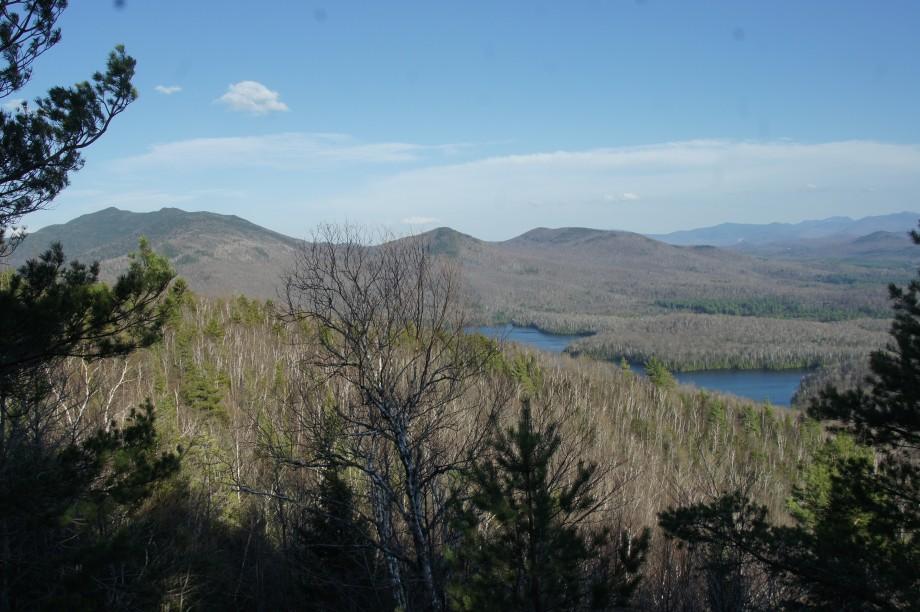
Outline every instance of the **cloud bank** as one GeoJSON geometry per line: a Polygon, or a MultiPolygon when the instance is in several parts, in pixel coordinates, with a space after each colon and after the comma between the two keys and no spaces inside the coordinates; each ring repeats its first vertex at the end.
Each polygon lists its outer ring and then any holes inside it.
{"type": "Polygon", "coordinates": [[[398,142],[364,142],[343,134],[280,133],[256,136],[194,139],[158,144],[139,155],[113,163],[106,181],[106,202],[118,205],[117,184],[134,195],[157,191],[164,181],[180,193],[203,194],[220,188],[250,195],[233,203],[213,195],[196,195],[195,206],[241,215],[280,231],[299,235],[315,223],[345,221],[394,227],[444,224],[485,239],[505,239],[537,226],[582,226],[658,233],[731,221],[758,223],[847,215],[855,217],[920,208],[920,145],[859,141],[817,143],[696,140],[650,145],[483,156],[484,146],[398,142]],[[255,218],[249,200],[259,208],[255,218]]]}
{"type": "Polygon", "coordinates": [[[170,86],[156,85],[154,89],[159,93],[166,95],[171,95],[182,91],[182,87],[174,85],[170,86]]]}
{"type": "Polygon", "coordinates": [[[243,137],[198,138],[153,145],[146,153],[121,160],[115,164],[119,167],[129,169],[172,167],[190,171],[205,169],[225,169],[245,167],[305,172],[318,166],[361,164],[393,164],[419,161],[433,155],[449,155],[466,146],[461,144],[425,145],[400,142],[388,142],[368,143],[359,141],[347,135],[326,133],[300,133],[296,132],[243,137]]]}
{"type": "Polygon", "coordinates": [[[437,165],[396,173],[324,201],[325,207],[348,211],[353,216],[366,211],[370,202],[375,210],[388,210],[397,215],[424,208],[452,227],[465,228],[480,237],[506,238],[537,225],[618,228],[649,232],[660,232],[730,221],[762,222],[795,220],[840,214],[858,216],[920,207],[920,150],[918,146],[859,141],[808,144],[783,141],[761,143],[715,140],[700,140],[645,146],[499,156],[458,164],[437,165]]]}
{"type": "Polygon", "coordinates": [[[407,225],[418,226],[431,225],[439,222],[439,219],[434,217],[422,216],[412,216],[401,219],[400,223],[407,225]]]}

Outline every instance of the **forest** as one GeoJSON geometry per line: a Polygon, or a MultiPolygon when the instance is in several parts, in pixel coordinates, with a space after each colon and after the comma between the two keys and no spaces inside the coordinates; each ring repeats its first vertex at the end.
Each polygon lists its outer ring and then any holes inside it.
{"type": "MultiPolygon", "coordinates": [[[[811,392],[805,410],[785,410],[675,385],[665,362],[653,358],[648,378],[589,356],[553,356],[508,346],[466,331],[475,317],[460,265],[423,239],[391,240],[352,226],[323,226],[298,248],[273,300],[197,296],[144,238],[113,283],[101,281],[99,263],[70,261],[59,243],[17,268],[0,268],[0,610],[803,610],[913,610],[920,598],[920,279],[888,290],[893,314],[886,337],[876,321],[827,322],[857,333],[852,345],[835,348],[858,364],[847,385],[811,392]],[[868,371],[855,356],[867,346],[868,371]]],[[[7,258],[24,239],[20,221],[52,203],[84,161],[82,155],[136,99],[134,59],[119,45],[87,83],[53,88],[30,109],[0,112],[0,258],[7,258]]],[[[64,0],[25,0],[2,3],[0,99],[21,90],[30,79],[32,63],[57,42],[64,0]]],[[[776,349],[732,358],[783,364],[817,359],[808,345],[798,354],[776,349]]],[[[831,341],[784,318],[790,334],[820,346],[831,341]]],[[[673,312],[654,322],[674,334],[693,324],[673,312]]],[[[678,354],[674,363],[702,364],[715,349],[704,345],[699,353],[678,354]]],[[[760,319],[740,319],[739,343],[760,319]]],[[[623,353],[623,347],[601,344],[598,351],[623,353]]]]}
{"type": "MultiPolygon", "coordinates": [[[[96,444],[96,433],[149,428],[136,448],[116,448],[94,460],[91,485],[62,499],[47,548],[35,546],[35,532],[20,526],[9,550],[18,561],[12,584],[26,585],[50,571],[71,578],[70,586],[87,582],[72,560],[92,555],[93,589],[79,594],[80,606],[291,609],[306,595],[321,609],[427,608],[425,577],[420,574],[419,545],[429,554],[436,594],[452,608],[465,607],[466,587],[491,578],[470,562],[459,562],[472,523],[478,533],[491,508],[476,508],[477,470],[512,469],[475,461],[475,457],[500,457],[501,441],[487,434],[518,429],[526,406],[536,435],[553,441],[541,483],[553,508],[543,537],[582,537],[569,554],[560,543],[544,551],[550,567],[572,554],[583,570],[562,592],[582,580],[602,579],[616,599],[647,609],[672,609],[668,601],[705,602],[705,572],[700,558],[654,530],[657,513],[673,503],[704,500],[726,482],[738,484],[779,513],[800,469],[824,437],[820,425],[799,415],[724,397],[660,386],[608,364],[506,349],[482,337],[466,336],[456,321],[449,326],[407,325],[404,302],[376,302],[388,330],[366,329],[352,341],[371,351],[375,363],[360,365],[361,355],[343,352],[342,337],[369,321],[348,321],[348,325],[284,316],[279,305],[240,298],[229,300],[202,299],[182,292],[157,343],[130,355],[103,359],[67,358],[40,373],[48,392],[40,413],[30,415],[42,429],[60,429],[52,439],[29,440],[53,455],[96,444]],[[419,462],[416,486],[400,457],[399,435],[365,411],[362,385],[379,384],[404,413],[396,415],[417,448],[405,453],[419,462]],[[584,471],[584,482],[571,509],[562,499],[584,471]],[[419,543],[409,534],[413,519],[425,526],[419,543]],[[419,508],[411,507],[412,488],[418,486],[419,508]]],[[[14,521],[35,515],[47,491],[18,492],[14,521]]],[[[16,591],[6,596],[52,607],[77,593],[16,591]]],[[[392,255],[429,265],[424,250],[416,248],[392,255]]],[[[416,322],[436,323],[442,311],[411,313],[416,322]]],[[[18,465],[25,490],[35,465],[18,465]]],[[[347,313],[372,306],[358,301],[347,305],[347,313]]],[[[309,276],[301,286],[328,290],[309,276]]],[[[489,568],[503,576],[517,561],[510,557],[508,568],[489,568]]],[[[499,532],[491,546],[504,547],[499,532]]],[[[400,299],[418,298],[411,290],[400,299]]]]}

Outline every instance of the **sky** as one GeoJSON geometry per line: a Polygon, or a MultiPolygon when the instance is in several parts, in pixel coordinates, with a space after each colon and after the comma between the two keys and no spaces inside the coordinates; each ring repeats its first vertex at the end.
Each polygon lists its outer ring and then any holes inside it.
{"type": "Polygon", "coordinates": [[[81,81],[103,66],[108,52],[120,42],[137,61],[138,99],[86,153],[86,164],[51,208],[24,219],[31,230],[111,206],[140,212],[172,207],[237,215],[292,236],[305,236],[319,223],[347,222],[413,233],[444,225],[488,240],[506,239],[538,226],[578,226],[658,233],[728,222],[790,222],[840,215],[859,217],[920,208],[920,2],[889,0],[754,1],[732,0],[383,1],[294,2],[74,0],[60,21],[63,41],[39,60],[30,85],[2,102],[34,98],[51,86],[81,81]]]}

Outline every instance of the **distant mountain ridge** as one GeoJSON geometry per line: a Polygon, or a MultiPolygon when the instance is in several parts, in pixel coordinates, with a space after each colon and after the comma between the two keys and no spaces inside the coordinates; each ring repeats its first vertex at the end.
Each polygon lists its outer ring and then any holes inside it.
{"type": "Polygon", "coordinates": [[[890,214],[855,219],[840,216],[817,220],[808,220],[797,223],[746,224],[726,223],[708,227],[678,231],[666,234],[650,234],[649,237],[674,245],[707,245],[718,246],[761,245],[831,238],[841,240],[863,236],[877,232],[905,233],[916,227],[920,213],[908,212],[890,214]]]}
{"type": "MultiPolygon", "coordinates": [[[[783,250],[775,254],[745,253],[709,246],[675,246],[636,233],[573,227],[536,228],[506,241],[488,242],[445,227],[400,239],[426,241],[434,254],[456,260],[463,270],[474,315],[480,319],[534,321],[571,312],[585,317],[679,311],[708,312],[782,312],[797,316],[822,316],[840,312],[879,313],[887,307],[879,278],[893,278],[879,267],[827,261],[806,251],[798,261],[783,250]]],[[[242,294],[263,298],[277,298],[283,272],[291,266],[301,241],[259,226],[235,216],[166,208],[156,212],[136,213],[110,208],[42,229],[27,237],[7,264],[18,265],[46,249],[54,240],[62,243],[69,258],[100,261],[104,278],[111,279],[128,265],[127,254],[136,249],[138,238],[146,235],[154,249],[166,256],[195,292],[215,296],[242,294]]],[[[887,252],[891,234],[874,233],[843,254],[857,258],[863,253],[887,252]]]]}

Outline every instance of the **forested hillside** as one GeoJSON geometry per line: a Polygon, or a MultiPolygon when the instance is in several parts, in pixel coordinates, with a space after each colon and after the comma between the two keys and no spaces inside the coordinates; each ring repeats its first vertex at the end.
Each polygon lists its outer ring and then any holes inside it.
{"type": "MultiPolygon", "coordinates": [[[[304,606],[304,598],[315,599],[316,609],[387,605],[390,583],[376,547],[336,553],[367,529],[368,544],[379,543],[365,475],[346,469],[332,493],[321,458],[325,445],[345,443],[317,436],[334,434],[317,428],[325,406],[349,401],[355,391],[344,380],[332,379],[316,387],[318,371],[306,365],[317,350],[311,329],[278,322],[274,306],[247,299],[216,300],[189,296],[160,344],[129,357],[90,364],[72,359],[53,382],[63,416],[75,431],[90,431],[111,421],[126,423],[131,409],[150,398],[155,406],[160,451],[179,450],[182,470],[159,485],[148,500],[131,511],[100,514],[92,524],[74,526],[80,542],[106,542],[109,557],[100,563],[99,597],[116,597],[126,607],[237,608],[277,609],[304,606]],[[354,534],[334,521],[353,520],[354,534]]],[[[560,421],[563,446],[601,467],[595,493],[601,504],[586,529],[612,528],[638,537],[646,526],[654,529],[633,602],[638,609],[667,610],[673,601],[705,603],[707,575],[703,557],[666,540],[656,528],[656,513],[671,505],[705,499],[730,482],[743,487],[781,514],[795,477],[823,436],[821,428],[796,414],[706,393],[656,387],[647,380],[603,363],[506,350],[494,354],[469,390],[453,401],[465,420],[474,418],[483,399],[500,402],[499,424],[512,425],[525,398],[542,421],[560,421]]],[[[404,584],[412,598],[421,597],[411,563],[402,567],[404,584]]],[[[448,559],[452,540],[448,532],[438,537],[433,551],[439,560],[448,559]]],[[[404,526],[394,514],[394,536],[411,552],[404,526]]],[[[468,423],[442,441],[449,446],[462,444],[468,423]]],[[[53,550],[36,548],[29,555],[53,564],[53,550]]],[[[456,569],[442,580],[465,582],[456,569]]]]}
{"type": "MultiPolygon", "coordinates": [[[[431,245],[433,253],[461,262],[471,292],[470,305],[480,310],[484,320],[544,315],[639,315],[681,311],[761,317],[831,320],[888,315],[880,274],[889,279],[901,279],[907,272],[900,266],[892,270],[838,263],[775,261],[708,247],[674,247],[633,233],[576,228],[536,229],[504,242],[486,242],[444,227],[409,238],[431,245]]],[[[195,291],[209,295],[243,294],[264,298],[276,297],[275,287],[301,241],[270,231],[234,216],[166,209],[149,213],[133,213],[111,208],[59,225],[44,228],[27,237],[8,264],[17,266],[57,241],[68,245],[68,255],[84,260],[100,260],[103,272],[113,278],[140,236],[146,236],[154,248],[167,257],[195,291]]]]}
{"type": "MultiPolygon", "coordinates": [[[[49,207],[84,166],[84,154],[138,98],[135,59],[119,44],[88,79],[34,96],[33,71],[60,42],[65,0],[0,0],[0,610],[266,610],[425,612],[643,610],[674,612],[763,610],[916,611],[920,593],[920,277],[903,284],[906,259],[890,256],[888,234],[872,233],[840,251],[882,254],[868,263],[818,255],[757,257],[711,247],[669,245],[633,233],[579,228],[535,229],[503,242],[485,242],[447,228],[398,237],[346,225],[320,225],[308,241],[295,240],[233,216],[168,209],[140,214],[111,208],[29,234],[22,228],[32,214],[49,207]],[[789,410],[680,386],[669,369],[816,367],[789,410]],[[501,321],[584,334],[566,353],[551,356],[475,334],[477,324],[501,321]],[[645,375],[634,374],[630,361],[645,361],[645,375]]],[[[815,156],[859,175],[858,156],[868,151],[902,161],[878,167],[908,185],[916,151],[874,143],[804,145],[709,142],[474,159],[467,144],[359,143],[343,133],[251,135],[154,144],[145,154],[109,159],[108,181],[130,190],[143,166],[159,187],[133,195],[190,199],[207,192],[181,176],[221,158],[211,179],[258,171],[264,193],[288,193],[271,180],[314,163],[321,193],[341,163],[350,181],[385,201],[372,184],[404,185],[451,170],[499,169],[501,199],[507,176],[533,164],[551,180],[556,165],[591,168],[544,185],[552,198],[564,184],[624,179],[638,153],[646,181],[664,154],[667,180],[679,185],[702,164],[707,193],[724,185],[742,195],[747,173],[712,150],[735,148],[772,173],[792,149],[797,167],[815,156]]],[[[164,55],[183,56],[174,73],[195,83],[185,96],[268,125],[266,114],[289,112],[298,102],[255,81],[238,81],[214,100],[196,69],[223,78],[216,30],[235,24],[244,35],[222,41],[251,60],[275,41],[321,40],[329,64],[342,65],[333,50],[345,16],[294,6],[229,11],[195,4],[135,30],[84,2],[74,16],[97,49],[97,32],[125,32],[144,49],[146,29],[175,36],[164,55]],[[186,54],[179,38],[186,27],[208,48],[186,54]]],[[[145,80],[161,101],[127,134],[182,134],[189,106],[166,122],[167,99],[184,88],[145,80]]],[[[618,189],[593,190],[591,211],[658,201],[618,189]]],[[[377,69],[372,106],[348,86],[344,106],[387,107],[386,73],[377,69]]],[[[198,113],[196,129],[242,124],[198,113]]],[[[310,98],[318,111],[331,108],[313,87],[310,98]]],[[[406,216],[404,224],[431,223],[434,217],[406,216]]],[[[325,61],[310,64],[311,75],[322,76],[325,61]]],[[[389,51],[370,36],[375,55],[389,51]]],[[[73,190],[91,198],[105,190],[73,190]]],[[[452,179],[435,181],[442,194],[452,179]]]]}
{"type": "MultiPolygon", "coordinates": [[[[402,239],[427,244],[435,255],[460,264],[467,289],[466,302],[476,324],[513,322],[559,333],[591,333],[595,336],[572,348],[601,358],[641,360],[654,354],[676,369],[816,367],[863,355],[880,346],[887,310],[883,282],[903,280],[909,271],[901,257],[888,268],[853,258],[856,263],[760,258],[709,247],[675,247],[631,233],[574,228],[533,230],[505,242],[485,242],[444,227],[402,239]],[[694,342],[677,343],[677,339],[693,336],[694,342]],[[866,318],[879,318],[879,325],[866,318]]],[[[234,217],[169,209],[151,213],[130,213],[112,208],[43,229],[26,238],[9,263],[18,265],[56,240],[71,246],[67,254],[83,260],[100,259],[103,278],[113,279],[139,236],[146,236],[197,293],[214,296],[242,294],[263,299],[277,297],[280,278],[303,243],[234,217]]],[[[862,242],[871,249],[869,236],[862,242]]]]}
{"type": "Polygon", "coordinates": [[[150,213],[134,213],[112,207],[79,217],[65,224],[45,227],[26,238],[6,264],[17,267],[43,252],[55,241],[66,245],[67,256],[82,261],[100,261],[102,278],[111,281],[125,267],[128,254],[134,250],[140,237],[145,237],[156,251],[164,256],[198,293],[214,296],[243,294],[264,299],[275,297],[281,272],[296,250],[297,240],[266,229],[235,216],[203,212],[188,212],[173,208],[166,208],[150,213]]]}

